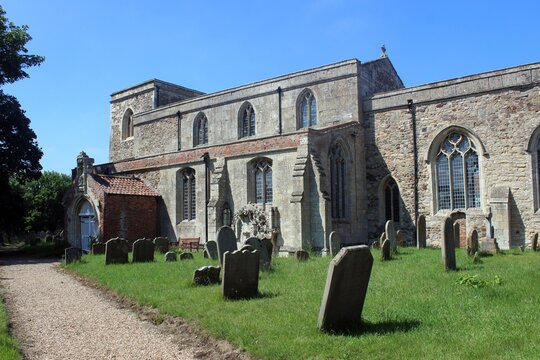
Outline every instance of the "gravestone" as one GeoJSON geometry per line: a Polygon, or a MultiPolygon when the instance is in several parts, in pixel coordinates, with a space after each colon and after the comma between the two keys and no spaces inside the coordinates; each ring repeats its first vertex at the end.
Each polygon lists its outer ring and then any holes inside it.
{"type": "Polygon", "coordinates": [[[205,285],[218,284],[220,281],[219,277],[221,268],[220,266],[204,266],[194,271],[193,283],[197,285],[205,285]]]}
{"type": "Polygon", "coordinates": [[[76,261],[80,261],[82,254],[82,250],[79,248],[74,247],[70,247],[65,249],[65,265],[70,264],[76,261]]]}
{"type": "Polygon", "coordinates": [[[532,250],[536,252],[537,251],[538,241],[538,233],[536,233],[533,235],[532,244],[532,250]]]}
{"type": "Polygon", "coordinates": [[[205,243],[204,248],[209,257],[213,260],[217,260],[218,258],[218,254],[217,245],[216,241],[210,240],[205,243]]]}
{"type": "Polygon", "coordinates": [[[95,255],[101,254],[105,254],[105,243],[94,243],[92,246],[92,254],[95,255]]]}
{"type": "Polygon", "coordinates": [[[253,246],[248,244],[244,244],[244,246],[243,244],[239,250],[242,251],[246,250],[249,251],[254,251],[256,250],[253,246]]]}
{"type": "Polygon", "coordinates": [[[391,251],[395,253],[397,250],[396,234],[395,230],[394,223],[391,219],[386,222],[385,229],[386,239],[390,240],[391,251]]]}
{"type": "Polygon", "coordinates": [[[257,238],[251,237],[245,241],[245,245],[248,245],[253,247],[253,249],[259,251],[260,266],[260,270],[265,271],[269,271],[271,266],[267,247],[263,245],[261,240],[257,238]]]}
{"type": "Polygon", "coordinates": [[[223,262],[224,252],[228,251],[232,252],[237,250],[237,246],[236,237],[234,231],[229,226],[223,226],[218,229],[216,239],[217,245],[218,255],[221,265],[223,262]]]}
{"type": "Polygon", "coordinates": [[[165,261],[168,262],[173,262],[177,261],[177,256],[176,252],[172,251],[168,251],[170,252],[165,253],[165,261]]]}
{"type": "Polygon", "coordinates": [[[398,245],[403,247],[407,244],[406,243],[405,235],[402,230],[398,230],[396,233],[396,241],[398,245]]]}
{"type": "Polygon", "coordinates": [[[382,245],[382,244],[384,241],[385,239],[386,241],[386,234],[387,233],[383,232],[380,237],[379,240],[379,245],[383,246],[382,245]]]}
{"type": "Polygon", "coordinates": [[[418,249],[427,247],[426,246],[426,220],[424,215],[420,215],[418,218],[417,223],[417,247],[418,249]]]}
{"type": "Polygon", "coordinates": [[[105,259],[105,265],[116,263],[128,263],[128,258],[129,246],[127,241],[123,239],[118,238],[114,238],[106,242],[105,259]]]}
{"type": "Polygon", "coordinates": [[[180,254],[179,257],[180,260],[190,260],[194,259],[193,254],[190,252],[184,252],[180,254]]]}
{"type": "Polygon", "coordinates": [[[336,231],[332,231],[329,236],[330,249],[330,253],[331,257],[333,257],[340,251],[341,247],[341,239],[340,235],[336,231]]]}
{"type": "Polygon", "coordinates": [[[261,239],[261,243],[266,249],[269,257],[269,261],[271,262],[272,256],[274,249],[274,247],[271,240],[266,238],[262,238],[264,239],[261,239]]]}
{"type": "Polygon", "coordinates": [[[318,319],[318,329],[325,331],[342,331],[355,328],[359,325],[367,291],[373,263],[373,258],[369,249],[366,245],[360,245],[342,248],[330,263],[318,319]]]}
{"type": "Polygon", "coordinates": [[[154,262],[154,244],[152,240],[143,238],[138,240],[134,242],[133,247],[133,251],[132,260],[135,264],[135,262],[154,262]]]}
{"type": "Polygon", "coordinates": [[[446,217],[442,227],[442,234],[443,232],[441,248],[442,252],[442,258],[445,270],[447,271],[452,270],[456,270],[455,246],[454,243],[454,225],[452,220],[450,217],[446,217]]]}
{"type": "Polygon", "coordinates": [[[467,255],[469,256],[473,256],[479,249],[478,232],[474,227],[467,239],[467,255]]]}
{"type": "Polygon", "coordinates": [[[223,275],[222,288],[223,296],[230,299],[236,299],[251,298],[257,296],[258,292],[259,270],[259,251],[249,251],[245,250],[243,251],[225,252],[223,264],[223,275]]]}
{"type": "Polygon", "coordinates": [[[309,258],[309,254],[307,251],[303,250],[299,250],[295,252],[295,256],[298,261],[307,261],[309,258]]]}
{"type": "Polygon", "coordinates": [[[391,259],[391,249],[390,242],[387,238],[383,241],[383,245],[381,247],[381,258],[383,261],[387,261],[391,259]]]}
{"type": "Polygon", "coordinates": [[[458,222],[454,222],[453,227],[453,232],[454,236],[453,241],[454,239],[454,244],[455,248],[459,248],[460,246],[460,225],[458,222]]]}
{"type": "Polygon", "coordinates": [[[168,238],[162,237],[156,237],[153,241],[156,250],[157,250],[164,254],[168,252],[169,250],[169,242],[168,238]]]}
{"type": "Polygon", "coordinates": [[[380,249],[380,245],[379,240],[374,241],[371,245],[372,249],[380,249]]]}

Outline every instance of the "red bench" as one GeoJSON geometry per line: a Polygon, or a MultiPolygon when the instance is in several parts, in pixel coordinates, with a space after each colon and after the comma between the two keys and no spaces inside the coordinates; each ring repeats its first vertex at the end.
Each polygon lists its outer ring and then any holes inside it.
{"type": "Polygon", "coordinates": [[[178,238],[179,245],[181,250],[186,251],[186,250],[193,251],[193,250],[198,251],[199,247],[200,240],[200,236],[196,238],[178,238]]]}

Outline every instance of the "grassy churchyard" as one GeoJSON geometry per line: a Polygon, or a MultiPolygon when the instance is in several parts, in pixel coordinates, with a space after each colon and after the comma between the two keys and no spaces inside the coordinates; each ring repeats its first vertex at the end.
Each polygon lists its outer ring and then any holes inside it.
{"type": "Polygon", "coordinates": [[[330,257],[312,257],[306,262],[298,262],[293,258],[273,258],[273,271],[260,274],[259,287],[260,297],[249,300],[224,300],[219,285],[197,287],[190,284],[195,268],[219,262],[203,258],[201,253],[196,253],[194,260],[165,263],[161,254],[156,253],[156,261],[152,263],[135,263],[104,266],[104,255],[86,255],[82,261],[67,265],[68,269],[90,278],[140,303],[158,308],[161,312],[186,319],[206,330],[208,334],[225,339],[256,357],[270,359],[321,358],[416,359],[420,358],[455,359],[535,359],[540,353],[540,253],[511,251],[482,259],[476,264],[460,249],[456,254],[459,271],[444,273],[440,250],[428,249],[401,248],[392,261],[381,262],[379,251],[371,251],[375,259],[362,317],[364,322],[358,331],[343,334],[323,333],[317,329],[317,321],[330,257]]]}

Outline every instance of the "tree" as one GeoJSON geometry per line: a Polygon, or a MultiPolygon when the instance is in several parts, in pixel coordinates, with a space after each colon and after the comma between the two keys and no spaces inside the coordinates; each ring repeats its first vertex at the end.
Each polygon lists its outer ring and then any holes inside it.
{"type": "MultiPolygon", "coordinates": [[[[9,179],[13,177],[20,179],[34,179],[39,177],[41,173],[41,166],[39,162],[42,156],[42,152],[37,143],[35,134],[30,127],[30,121],[25,114],[16,98],[7,94],[0,88],[0,231],[15,231],[14,227],[16,222],[14,217],[20,209],[17,191],[11,188],[9,179]]],[[[4,9],[0,6],[0,87],[8,83],[12,83],[29,76],[25,70],[30,67],[40,65],[44,58],[37,55],[29,55],[25,44],[32,39],[27,32],[28,26],[16,26],[6,18],[4,9]]]]}

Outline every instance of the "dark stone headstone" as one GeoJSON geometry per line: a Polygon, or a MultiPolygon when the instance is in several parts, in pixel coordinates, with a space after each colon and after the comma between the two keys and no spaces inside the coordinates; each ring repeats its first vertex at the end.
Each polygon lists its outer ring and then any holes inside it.
{"type": "Polygon", "coordinates": [[[477,230],[473,228],[467,239],[467,255],[472,257],[475,253],[479,251],[479,243],[477,230]]]}
{"type": "Polygon", "coordinates": [[[360,245],[343,248],[330,263],[329,267],[318,320],[318,329],[325,331],[342,331],[354,328],[360,323],[364,303],[368,287],[373,262],[373,258],[369,249],[366,245],[360,245]]]}
{"type": "Polygon", "coordinates": [[[329,236],[330,250],[330,254],[333,258],[340,251],[341,247],[341,239],[340,235],[336,231],[332,231],[329,236]]]}
{"type": "Polygon", "coordinates": [[[170,251],[166,253],[165,254],[165,261],[168,262],[173,262],[177,261],[177,255],[174,251],[170,251]]]}
{"type": "Polygon", "coordinates": [[[270,256],[269,256],[267,247],[263,245],[262,241],[260,239],[252,237],[253,238],[250,238],[245,241],[245,245],[248,245],[259,252],[260,266],[260,270],[263,271],[269,271],[271,266],[270,260],[270,256]]]}
{"type": "Polygon", "coordinates": [[[66,264],[70,264],[77,261],[81,261],[80,260],[82,256],[82,251],[80,248],[70,247],[65,249],[65,262],[66,264]]]}
{"type": "Polygon", "coordinates": [[[92,254],[95,255],[101,254],[105,254],[105,243],[94,243],[92,246],[92,254]]]}
{"type": "Polygon", "coordinates": [[[215,241],[212,240],[205,243],[204,248],[208,255],[212,260],[218,260],[218,254],[217,245],[216,241],[215,241]]]}
{"type": "Polygon", "coordinates": [[[394,223],[391,219],[386,222],[385,229],[386,239],[390,240],[391,251],[396,253],[397,249],[396,233],[395,230],[394,223]]]}
{"type": "Polygon", "coordinates": [[[406,243],[405,235],[402,230],[398,230],[396,233],[396,241],[398,245],[403,247],[404,245],[405,247],[406,243]]]}
{"type": "Polygon", "coordinates": [[[264,239],[261,239],[261,243],[266,249],[269,257],[269,261],[271,262],[272,256],[274,249],[274,247],[271,240],[266,238],[262,238],[264,239]]]}
{"type": "Polygon", "coordinates": [[[217,234],[216,240],[217,244],[218,256],[221,264],[223,264],[223,257],[225,252],[228,251],[232,252],[237,250],[237,246],[236,237],[234,231],[229,226],[223,226],[218,229],[217,234]]]}
{"type": "Polygon", "coordinates": [[[224,297],[231,299],[251,298],[257,296],[258,292],[259,268],[259,251],[244,251],[225,252],[224,256],[222,289],[224,297]]]}
{"type": "Polygon", "coordinates": [[[135,264],[135,262],[154,262],[154,244],[152,240],[143,238],[138,240],[134,242],[133,247],[133,255],[132,260],[135,264]]]}
{"type": "Polygon", "coordinates": [[[246,250],[249,251],[254,251],[256,250],[253,246],[248,244],[244,244],[244,246],[243,244],[239,250],[242,251],[246,250]]]}
{"type": "Polygon", "coordinates": [[[459,248],[460,246],[460,225],[458,222],[454,222],[453,227],[454,240],[454,244],[455,248],[459,248]]]}
{"type": "Polygon", "coordinates": [[[418,218],[417,223],[417,248],[425,248],[426,246],[426,220],[424,215],[420,215],[418,218]]]}
{"type": "Polygon", "coordinates": [[[128,263],[128,258],[129,246],[127,241],[119,238],[115,238],[110,240],[106,242],[105,259],[105,264],[122,263],[128,263]]]}
{"type": "Polygon", "coordinates": [[[532,244],[532,250],[536,252],[538,248],[538,233],[536,233],[533,235],[532,244]]]}
{"type": "Polygon", "coordinates": [[[452,270],[456,270],[455,246],[454,243],[454,225],[452,220],[450,217],[446,217],[442,229],[442,233],[443,233],[441,245],[442,255],[443,264],[446,271],[452,270]]]}
{"type": "Polygon", "coordinates": [[[193,283],[197,285],[205,285],[218,284],[220,281],[219,277],[221,268],[220,266],[204,266],[194,271],[193,283]]]}
{"type": "Polygon", "coordinates": [[[387,261],[391,259],[391,249],[390,242],[387,238],[383,241],[383,245],[381,247],[381,258],[383,261],[387,261]]]}
{"type": "Polygon", "coordinates": [[[184,252],[180,254],[179,257],[180,260],[190,260],[194,259],[193,254],[190,252],[184,252]]]}
{"type": "Polygon", "coordinates": [[[153,240],[154,248],[164,254],[168,252],[169,250],[169,242],[168,238],[162,237],[157,237],[153,240]]]}
{"type": "Polygon", "coordinates": [[[307,261],[309,258],[309,254],[307,251],[303,250],[299,250],[295,252],[295,256],[298,261],[307,261]]]}

